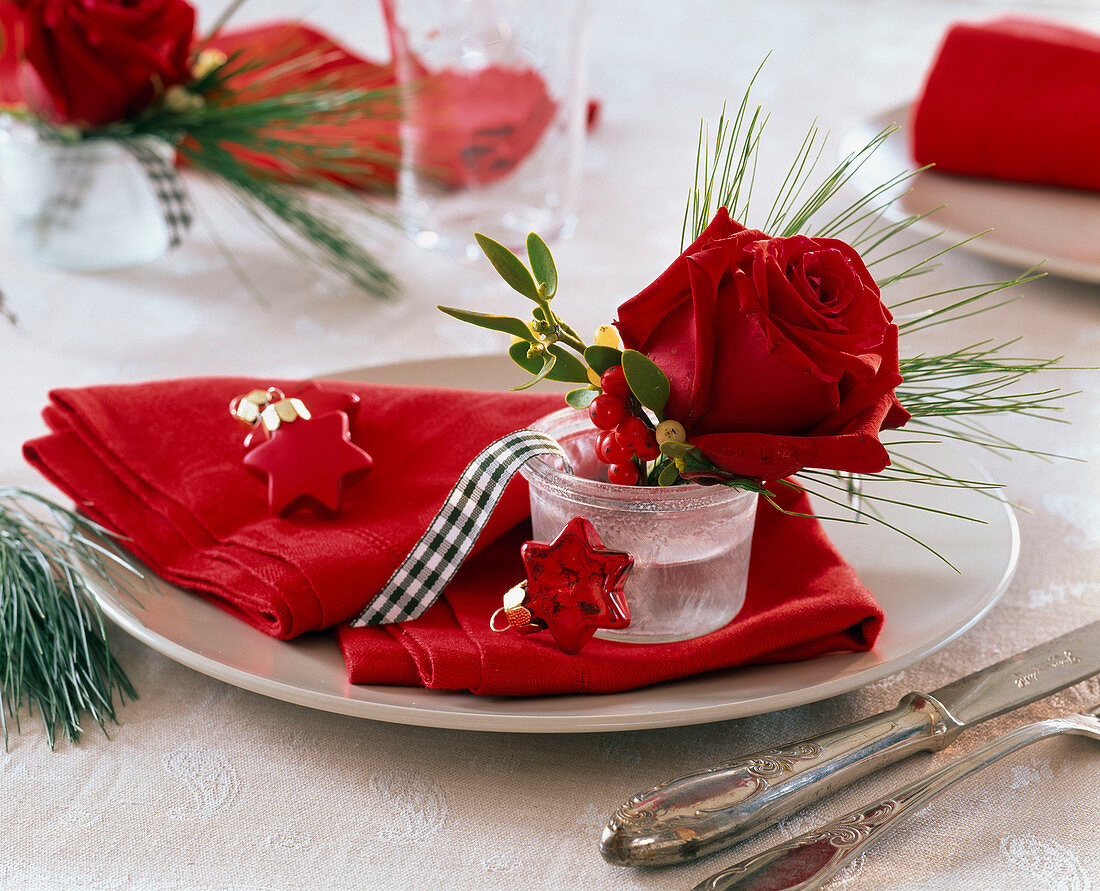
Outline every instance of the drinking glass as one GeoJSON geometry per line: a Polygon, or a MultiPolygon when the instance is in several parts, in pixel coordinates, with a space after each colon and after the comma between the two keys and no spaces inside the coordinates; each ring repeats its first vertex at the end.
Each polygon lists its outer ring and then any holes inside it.
{"type": "Polygon", "coordinates": [[[401,137],[403,168],[398,180],[398,203],[404,226],[423,247],[464,251],[472,258],[479,254],[472,234],[478,230],[514,248],[533,230],[549,240],[570,233],[575,223],[573,204],[578,183],[586,116],[586,63],[589,17],[588,0],[384,0],[383,8],[401,91],[401,137]]]}

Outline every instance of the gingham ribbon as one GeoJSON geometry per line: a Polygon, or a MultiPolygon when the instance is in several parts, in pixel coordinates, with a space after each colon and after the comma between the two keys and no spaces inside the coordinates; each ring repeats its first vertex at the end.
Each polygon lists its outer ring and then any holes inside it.
{"type": "Polygon", "coordinates": [[[133,157],[138,161],[151,184],[161,209],[168,231],[170,248],[178,246],[192,223],[189,195],[171,159],[166,158],[141,141],[124,139],[123,144],[133,157]]]}
{"type": "Polygon", "coordinates": [[[380,591],[351,623],[354,627],[411,620],[420,616],[437,599],[469,553],[511,478],[529,458],[550,454],[561,456],[569,469],[568,459],[557,441],[544,434],[525,428],[498,439],[477,455],[464,471],[426,531],[380,591]]]}

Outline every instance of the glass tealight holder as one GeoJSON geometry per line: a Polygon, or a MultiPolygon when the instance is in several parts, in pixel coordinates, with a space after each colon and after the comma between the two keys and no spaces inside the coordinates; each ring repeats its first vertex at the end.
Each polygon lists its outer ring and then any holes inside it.
{"type": "Polygon", "coordinates": [[[656,643],[684,640],[708,634],[728,624],[744,605],[757,498],[756,494],[722,486],[683,485],[670,487],[624,486],[606,483],[606,467],[597,460],[593,447],[597,433],[586,412],[566,408],[541,419],[530,426],[556,439],[568,455],[574,474],[563,472],[561,459],[553,456],[531,459],[520,472],[529,483],[534,541],[552,541],[572,517],[583,516],[593,524],[606,548],[629,552],[635,560],[624,589],[632,621],[625,630],[597,632],[599,637],[625,642],[656,643]]]}
{"type": "MultiPolygon", "coordinates": [[[[32,127],[10,121],[0,134],[0,177],[3,187],[3,204],[9,219],[13,246],[30,259],[46,266],[75,271],[101,271],[140,265],[160,257],[169,247],[169,231],[153,185],[137,159],[119,141],[105,138],[65,141],[41,137],[32,127]]],[[[145,145],[171,162],[175,148],[162,140],[142,136],[145,145]]]]}

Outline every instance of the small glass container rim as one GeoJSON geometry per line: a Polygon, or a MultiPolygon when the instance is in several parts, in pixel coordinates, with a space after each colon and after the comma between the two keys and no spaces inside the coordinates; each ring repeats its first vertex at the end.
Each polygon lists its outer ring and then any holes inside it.
{"type": "Polygon", "coordinates": [[[53,137],[30,124],[3,113],[0,117],[0,143],[8,143],[28,150],[32,145],[35,152],[61,156],[67,154],[80,154],[91,160],[113,160],[127,157],[116,154],[115,146],[127,141],[146,146],[168,160],[173,160],[176,149],[171,142],[159,136],[151,134],[136,134],[124,136],[100,136],[71,140],[53,137]]]}
{"type": "MultiPolygon", "coordinates": [[[[741,510],[748,509],[755,500],[757,493],[717,484],[705,486],[694,483],[674,486],[627,486],[592,480],[562,472],[551,464],[552,456],[530,458],[519,471],[529,484],[574,502],[611,509],[646,512],[677,512],[698,510],[743,502],[741,510]]],[[[591,428],[586,412],[566,407],[536,420],[529,427],[558,439],[591,428]]]]}

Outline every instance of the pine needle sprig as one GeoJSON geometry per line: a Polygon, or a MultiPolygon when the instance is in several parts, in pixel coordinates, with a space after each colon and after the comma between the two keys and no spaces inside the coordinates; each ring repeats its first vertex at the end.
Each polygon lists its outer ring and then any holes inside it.
{"type": "Polygon", "coordinates": [[[368,216],[388,219],[384,212],[363,197],[363,191],[391,193],[394,172],[401,164],[395,125],[401,108],[397,87],[381,85],[352,89],[334,83],[330,75],[320,73],[312,80],[304,76],[331,61],[328,53],[308,49],[291,37],[271,57],[249,61],[239,52],[210,67],[186,86],[171,88],[134,118],[87,133],[88,138],[156,137],[174,145],[191,166],[222,186],[272,236],[306,263],[330,266],[375,297],[388,298],[396,292],[394,278],[316,197],[334,198],[368,216]],[[335,136],[350,124],[367,120],[381,123],[371,145],[335,136]]]}
{"type": "MultiPolygon", "coordinates": [[[[338,221],[321,208],[311,205],[299,190],[278,182],[258,179],[232,154],[224,150],[207,148],[202,153],[204,168],[213,172],[241,198],[240,205],[273,238],[295,256],[308,263],[326,263],[367,291],[382,298],[392,296],[394,284],[392,277],[338,221]]],[[[181,150],[189,157],[197,157],[185,146],[181,150]]]]}
{"type": "Polygon", "coordinates": [[[1014,302],[1019,299],[1018,295],[988,299],[1009,289],[1025,285],[1046,275],[1033,267],[1013,279],[995,283],[967,286],[949,291],[940,291],[905,301],[904,305],[910,305],[941,295],[971,290],[976,292],[967,296],[928,310],[921,311],[914,317],[899,322],[899,331],[904,334],[912,334],[944,323],[954,323],[1014,302]]]}
{"type": "Polygon", "coordinates": [[[681,238],[681,250],[686,246],[690,220],[692,241],[701,234],[719,206],[725,206],[737,220],[748,215],[761,138],[768,117],[758,105],[745,126],[752,86],[766,62],[767,56],[754,74],[732,120],[727,118],[724,107],[717,123],[712,155],[708,124],[701,123],[697,148],[694,185],[689,192],[681,238]]]}
{"type": "Polygon", "coordinates": [[[83,720],[86,714],[106,733],[106,722],[117,723],[115,703],[137,698],[133,685],[111,652],[103,617],[90,589],[86,573],[92,572],[110,590],[129,593],[110,574],[111,567],[121,567],[140,578],[138,571],[110,544],[111,534],[97,524],[37,494],[16,488],[0,488],[0,724],[7,749],[10,720],[18,733],[24,708],[41,719],[51,749],[59,733],[75,743],[84,731],[83,720]]]}
{"type": "MultiPolygon", "coordinates": [[[[761,133],[767,117],[761,107],[750,110],[749,95],[760,72],[757,68],[731,122],[723,110],[712,142],[705,122],[700,129],[693,186],[689,189],[681,247],[702,233],[719,206],[725,206],[735,220],[775,237],[805,236],[844,239],[858,250],[868,268],[905,264],[899,271],[882,274],[875,283],[884,291],[936,270],[939,260],[987,233],[980,233],[941,248],[933,246],[943,233],[912,238],[913,227],[935,214],[935,210],[899,217],[892,211],[913,178],[927,168],[902,171],[843,204],[824,223],[815,221],[836,202],[853,177],[897,127],[888,126],[822,176],[817,171],[827,136],[814,121],[798,148],[762,225],[753,220],[748,200],[761,149],[761,133]]],[[[968,490],[1001,498],[999,485],[980,480],[957,478],[909,454],[907,446],[953,442],[970,444],[1003,456],[1018,452],[1042,458],[1057,456],[1018,444],[992,432],[984,422],[1001,416],[1061,421],[1062,401],[1073,394],[1054,387],[1032,387],[1028,382],[1033,375],[1061,368],[1060,359],[1011,358],[1005,351],[1018,341],[985,340],[938,355],[924,353],[900,359],[903,381],[895,393],[913,417],[904,430],[918,433],[900,438],[890,431],[884,439],[893,464],[884,473],[866,476],[803,469],[792,486],[803,488],[803,477],[815,485],[804,489],[826,502],[847,507],[858,520],[882,523],[923,545],[916,539],[885,521],[875,504],[888,504],[955,516],[937,508],[865,492],[865,481],[968,490]],[[848,495],[847,504],[830,493],[848,495]]],[[[906,314],[898,317],[899,332],[904,336],[971,319],[1017,300],[1016,290],[1044,275],[1034,266],[1009,280],[930,290],[889,303],[906,314]]]]}
{"type": "MultiPolygon", "coordinates": [[[[832,477],[825,481],[819,479],[815,481],[832,491],[836,491],[845,498],[834,497],[818,488],[811,488],[803,482],[801,478],[796,477],[777,481],[777,485],[801,491],[833,506],[847,511],[855,518],[847,522],[865,523],[871,522],[882,526],[911,541],[937,558],[957,573],[959,569],[944,555],[928,544],[887,519],[873,507],[864,507],[859,502],[867,497],[863,491],[859,489],[858,499],[853,496],[853,490],[851,485],[838,477],[832,477]]],[[[941,512],[927,506],[905,502],[894,502],[902,506],[937,513],[941,512]]],[[[844,521],[844,517],[822,516],[815,514],[816,518],[833,522],[844,521]]],[[[962,516],[965,521],[974,519],[962,516]]]]}

